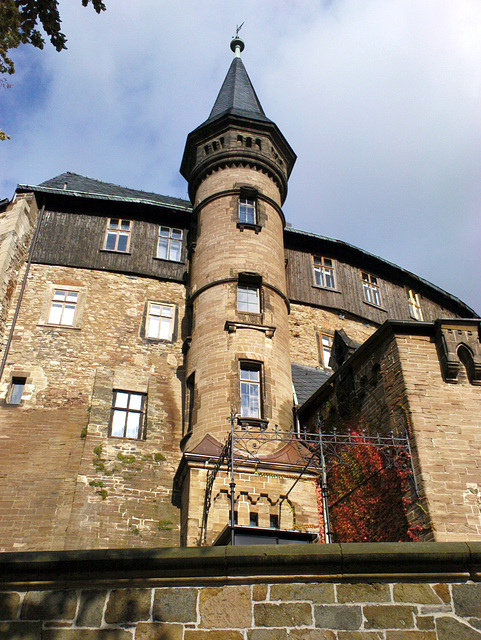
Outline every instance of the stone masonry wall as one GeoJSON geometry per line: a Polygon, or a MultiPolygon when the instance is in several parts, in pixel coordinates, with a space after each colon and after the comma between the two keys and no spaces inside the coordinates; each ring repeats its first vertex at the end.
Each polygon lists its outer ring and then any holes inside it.
{"type": "Polygon", "coordinates": [[[172,506],[172,480],[181,456],[183,358],[181,350],[185,301],[185,286],[176,283],[80,269],[32,264],[0,391],[0,431],[3,459],[0,475],[0,549],[11,550],[152,546],[175,545],[179,543],[179,511],[172,506]],[[147,393],[145,430],[140,440],[108,437],[114,389],[147,393]],[[146,307],[149,300],[175,304],[177,317],[172,341],[146,339],[144,330],[146,307]],[[71,287],[80,291],[78,321],[73,327],[53,326],[46,323],[53,287],[71,287]],[[4,404],[10,383],[14,375],[27,378],[20,406],[4,404]]]}
{"type": "Polygon", "coordinates": [[[443,379],[435,342],[431,336],[407,335],[396,338],[409,407],[409,413],[418,453],[425,491],[427,497],[436,541],[454,541],[464,539],[481,540],[481,475],[479,453],[481,446],[481,386],[470,384],[463,366],[456,384],[446,383],[443,379]]]}
{"type": "Polygon", "coordinates": [[[481,584],[471,583],[352,583],[307,582],[279,583],[271,580],[266,583],[215,586],[111,588],[41,591],[0,591],[0,635],[3,640],[162,640],[481,640],[481,584]]]}
{"type": "Polygon", "coordinates": [[[345,314],[336,313],[325,309],[292,303],[289,318],[291,362],[314,367],[321,366],[318,339],[318,333],[333,334],[335,330],[344,330],[351,339],[360,344],[364,342],[378,328],[374,324],[352,318],[345,314]]]}

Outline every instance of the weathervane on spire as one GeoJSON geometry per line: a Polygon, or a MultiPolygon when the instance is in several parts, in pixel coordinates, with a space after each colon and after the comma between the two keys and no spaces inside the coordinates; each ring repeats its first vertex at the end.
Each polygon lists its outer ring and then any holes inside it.
{"type": "Polygon", "coordinates": [[[245,49],[245,45],[243,41],[239,36],[239,33],[241,29],[245,22],[240,23],[242,24],[236,26],[236,34],[233,38],[230,44],[230,48],[234,53],[235,57],[240,57],[241,52],[245,49]]]}

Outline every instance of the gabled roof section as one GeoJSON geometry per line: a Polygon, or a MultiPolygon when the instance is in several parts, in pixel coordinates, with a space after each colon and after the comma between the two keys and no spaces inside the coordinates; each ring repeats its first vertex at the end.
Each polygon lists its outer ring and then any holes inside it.
{"type": "Polygon", "coordinates": [[[241,57],[234,57],[209,117],[204,124],[209,123],[214,120],[228,114],[240,116],[265,122],[271,122],[266,116],[258,98],[242,61],[241,57]]]}
{"type": "Polygon", "coordinates": [[[65,172],[36,186],[28,185],[18,185],[17,190],[21,192],[30,191],[84,197],[117,201],[134,202],[166,206],[172,208],[191,211],[191,203],[181,199],[128,188],[94,179],[70,172],[65,172]]]}

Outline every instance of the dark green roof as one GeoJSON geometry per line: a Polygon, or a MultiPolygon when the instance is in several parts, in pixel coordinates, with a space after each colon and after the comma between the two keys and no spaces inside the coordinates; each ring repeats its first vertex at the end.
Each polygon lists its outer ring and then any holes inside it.
{"type": "Polygon", "coordinates": [[[236,56],[232,62],[208,119],[205,124],[217,119],[227,114],[240,116],[265,122],[271,122],[266,116],[247,73],[241,58],[236,56]]]}
{"type": "Polygon", "coordinates": [[[167,206],[167,207],[191,211],[191,205],[189,201],[139,190],[132,189],[94,179],[69,172],[65,172],[36,186],[26,185],[18,185],[18,191],[24,191],[28,190],[36,192],[57,193],[61,192],[66,195],[71,195],[101,199],[118,200],[167,206]]]}

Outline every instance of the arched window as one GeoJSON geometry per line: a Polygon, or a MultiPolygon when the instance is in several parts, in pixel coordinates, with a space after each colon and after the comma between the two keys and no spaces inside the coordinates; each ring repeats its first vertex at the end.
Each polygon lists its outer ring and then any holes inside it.
{"type": "Polygon", "coordinates": [[[460,360],[464,365],[469,382],[473,382],[474,377],[475,373],[474,366],[474,361],[472,352],[466,345],[462,344],[457,348],[457,353],[460,360]]]}

